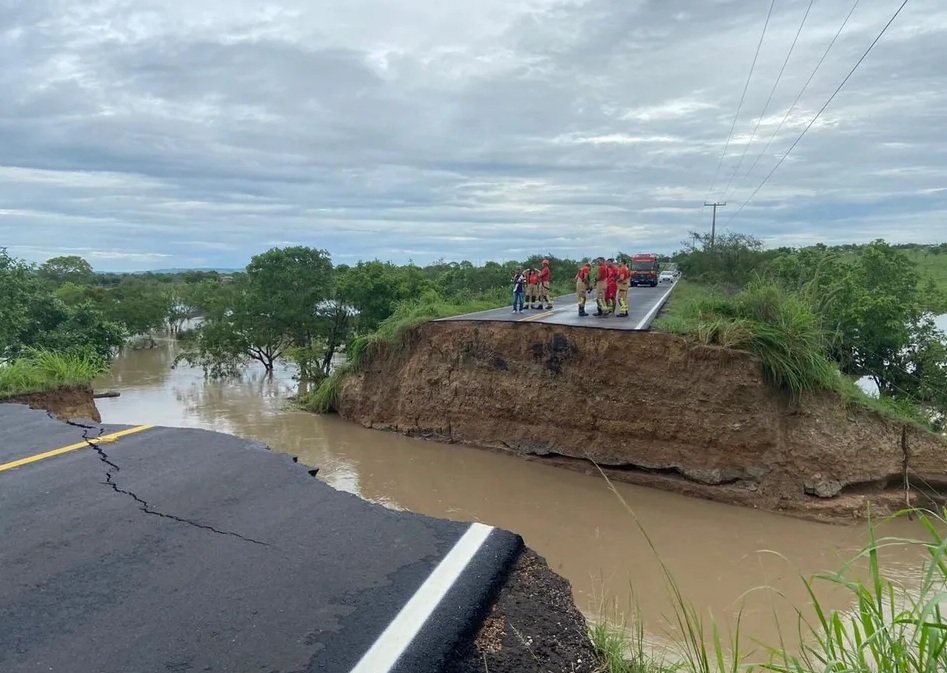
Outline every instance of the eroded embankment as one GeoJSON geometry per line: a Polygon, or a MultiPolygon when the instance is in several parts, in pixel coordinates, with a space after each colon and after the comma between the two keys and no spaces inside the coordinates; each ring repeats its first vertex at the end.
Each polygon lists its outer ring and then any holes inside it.
{"type": "Polygon", "coordinates": [[[93,397],[93,390],[89,387],[77,386],[56,389],[52,390],[15,395],[7,397],[0,397],[0,403],[15,403],[24,404],[34,409],[46,410],[54,417],[63,421],[74,419],[86,419],[101,422],[100,414],[93,397]]]}
{"type": "Polygon", "coordinates": [[[670,334],[609,331],[534,323],[429,322],[408,333],[401,345],[378,344],[358,372],[347,377],[339,389],[339,414],[368,427],[448,442],[458,442],[542,459],[575,469],[594,471],[590,459],[616,479],[716,500],[828,519],[863,515],[870,500],[876,513],[895,510],[947,486],[947,445],[941,438],[823,394],[794,403],[764,382],[760,362],[749,354],[691,343],[670,334]]]}

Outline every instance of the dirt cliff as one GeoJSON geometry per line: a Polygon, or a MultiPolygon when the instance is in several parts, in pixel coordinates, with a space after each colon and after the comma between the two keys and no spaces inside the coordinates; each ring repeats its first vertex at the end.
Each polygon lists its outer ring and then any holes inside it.
{"type": "Polygon", "coordinates": [[[447,442],[457,442],[547,460],[576,470],[595,471],[594,460],[611,478],[712,499],[827,519],[862,515],[871,500],[874,512],[892,510],[947,487],[947,445],[943,439],[825,395],[793,402],[764,382],[760,361],[746,353],[696,344],[669,334],[609,331],[531,323],[433,322],[409,332],[400,344],[383,344],[374,349],[357,374],[346,377],[339,392],[339,414],[364,426],[447,442]]]}
{"type": "Polygon", "coordinates": [[[89,419],[97,423],[101,422],[100,414],[95,404],[92,389],[87,387],[72,387],[12,396],[4,398],[0,397],[0,403],[14,403],[25,404],[34,409],[40,409],[48,411],[51,415],[60,420],[67,421],[73,419],[89,419]]]}

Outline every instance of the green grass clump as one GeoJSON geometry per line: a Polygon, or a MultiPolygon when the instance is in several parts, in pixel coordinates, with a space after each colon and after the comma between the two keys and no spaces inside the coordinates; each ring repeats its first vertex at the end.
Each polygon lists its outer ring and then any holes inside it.
{"type": "Polygon", "coordinates": [[[761,360],[766,378],[770,383],[798,398],[805,392],[834,388],[837,371],[826,355],[826,338],[818,318],[805,302],[772,283],[755,280],[731,298],[711,290],[684,287],[686,291],[669,308],[668,315],[655,322],[657,329],[695,338],[701,342],[752,352],[761,360]]]}
{"type": "Polygon", "coordinates": [[[42,350],[31,350],[23,357],[0,366],[0,396],[8,397],[14,395],[45,391],[74,386],[88,386],[97,375],[108,372],[108,362],[93,353],[82,351],[65,352],[42,350]]]}
{"type": "Polygon", "coordinates": [[[330,375],[322,380],[318,387],[298,400],[299,405],[304,409],[311,412],[322,414],[337,411],[338,398],[342,377],[345,371],[345,367],[337,369],[330,375]]]}

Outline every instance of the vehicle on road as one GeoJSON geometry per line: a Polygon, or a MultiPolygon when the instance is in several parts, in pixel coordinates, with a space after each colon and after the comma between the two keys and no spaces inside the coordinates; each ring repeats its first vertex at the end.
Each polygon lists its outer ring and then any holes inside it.
{"type": "Polygon", "coordinates": [[[648,285],[655,288],[658,284],[658,279],[659,269],[658,256],[655,254],[637,254],[632,257],[632,261],[631,272],[632,270],[631,282],[632,286],[648,285]]]}
{"type": "Polygon", "coordinates": [[[676,278],[676,272],[672,271],[665,270],[660,272],[658,280],[659,280],[659,283],[673,283],[676,278]]]}

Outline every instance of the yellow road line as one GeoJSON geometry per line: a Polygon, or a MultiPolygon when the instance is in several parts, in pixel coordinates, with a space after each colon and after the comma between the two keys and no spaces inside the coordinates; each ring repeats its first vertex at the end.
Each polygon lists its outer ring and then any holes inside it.
{"type": "Polygon", "coordinates": [[[554,315],[554,311],[550,310],[543,313],[533,315],[523,318],[517,319],[517,321],[533,321],[538,320],[554,315]]]}
{"type": "MultiPolygon", "coordinates": [[[[88,441],[82,442],[70,445],[0,465],[0,472],[8,470],[86,447],[90,446],[88,441]]],[[[150,425],[142,425],[94,438],[88,440],[97,443],[107,443],[116,441],[122,437],[140,432],[154,427],[150,425]]]]}

